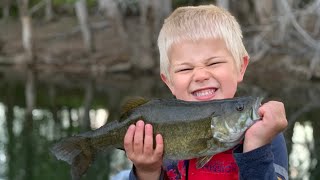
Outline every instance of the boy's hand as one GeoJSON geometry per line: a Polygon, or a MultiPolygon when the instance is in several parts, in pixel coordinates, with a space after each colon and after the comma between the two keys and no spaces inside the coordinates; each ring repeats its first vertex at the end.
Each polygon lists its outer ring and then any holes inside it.
{"type": "Polygon", "coordinates": [[[153,145],[153,129],[151,124],[147,124],[145,125],[143,121],[139,120],[135,125],[131,125],[128,129],[126,134],[124,138],[124,147],[128,158],[132,161],[136,168],[136,174],[140,180],[145,179],[159,179],[161,171],[162,162],[163,148],[163,138],[159,133],[156,137],[156,146],[154,150],[153,145]]]}
{"type": "Polygon", "coordinates": [[[261,106],[259,109],[259,113],[261,117],[262,120],[261,120],[257,122],[248,129],[245,135],[245,138],[243,146],[243,152],[247,152],[260,147],[271,142],[274,137],[279,133],[283,131],[287,126],[288,123],[286,117],[284,105],[283,103],[275,101],[269,101],[261,106]]]}

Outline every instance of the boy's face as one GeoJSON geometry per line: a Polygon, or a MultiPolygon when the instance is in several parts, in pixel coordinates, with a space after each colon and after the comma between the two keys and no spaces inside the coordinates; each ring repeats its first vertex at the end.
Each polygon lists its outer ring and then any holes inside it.
{"type": "Polygon", "coordinates": [[[172,93],[178,99],[189,101],[205,101],[215,99],[222,99],[234,97],[237,88],[237,84],[242,81],[245,70],[248,64],[248,57],[243,57],[243,66],[238,70],[232,55],[228,50],[223,40],[213,39],[205,39],[197,41],[185,40],[177,44],[173,44],[168,54],[170,63],[169,68],[169,77],[167,77],[163,74],[160,76],[170,89],[172,93]]]}

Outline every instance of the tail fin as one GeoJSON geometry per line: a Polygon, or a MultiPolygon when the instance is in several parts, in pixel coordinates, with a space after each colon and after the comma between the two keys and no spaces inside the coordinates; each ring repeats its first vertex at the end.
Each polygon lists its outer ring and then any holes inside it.
{"type": "Polygon", "coordinates": [[[54,145],[50,150],[55,155],[57,159],[65,161],[71,165],[71,172],[73,180],[80,179],[80,178],[87,170],[92,163],[93,162],[94,150],[89,148],[91,148],[90,143],[88,140],[88,138],[79,136],[75,136],[63,140],[54,145]]]}

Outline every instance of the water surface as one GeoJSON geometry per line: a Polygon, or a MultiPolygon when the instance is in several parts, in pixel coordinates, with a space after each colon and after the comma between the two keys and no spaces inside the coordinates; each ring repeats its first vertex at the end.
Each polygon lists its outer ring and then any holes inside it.
{"type": "MultiPolygon", "coordinates": [[[[70,179],[69,166],[64,162],[56,160],[49,152],[49,147],[61,138],[99,127],[107,121],[118,119],[121,105],[126,98],[134,96],[143,96],[149,98],[164,98],[171,97],[169,91],[161,81],[158,75],[151,75],[107,74],[92,75],[88,74],[46,71],[38,71],[30,69],[18,69],[2,68],[0,74],[0,180],[15,180],[26,179],[30,180],[51,179],[70,179]]],[[[289,75],[283,75],[280,71],[273,73],[266,71],[257,72],[248,70],[245,81],[239,88],[238,96],[247,95],[255,95],[264,96],[266,100],[279,100],[285,103],[289,125],[285,132],[290,162],[290,170],[289,175],[290,179],[320,179],[320,170],[319,166],[320,156],[320,140],[315,137],[320,137],[320,110],[320,83],[308,81],[289,75]]],[[[83,179],[106,179],[124,169],[130,169],[131,164],[125,157],[124,153],[119,150],[101,154],[83,179]]]]}

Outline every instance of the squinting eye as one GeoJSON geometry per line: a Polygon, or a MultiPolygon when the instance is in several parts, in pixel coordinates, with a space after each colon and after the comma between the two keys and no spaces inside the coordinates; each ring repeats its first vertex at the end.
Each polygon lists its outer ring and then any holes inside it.
{"type": "Polygon", "coordinates": [[[237,111],[243,111],[244,109],[244,105],[239,103],[239,105],[238,103],[236,107],[237,111]]]}
{"type": "Polygon", "coordinates": [[[186,69],[182,69],[175,71],[178,72],[182,72],[192,70],[192,68],[184,68],[186,69]]]}
{"type": "Polygon", "coordinates": [[[223,62],[213,62],[215,63],[211,63],[207,66],[213,66],[221,63],[223,62]]]}

